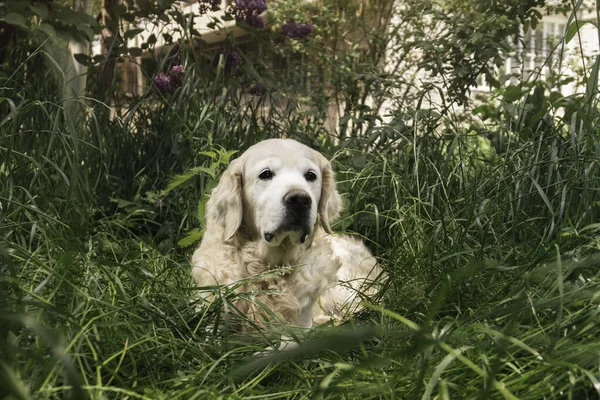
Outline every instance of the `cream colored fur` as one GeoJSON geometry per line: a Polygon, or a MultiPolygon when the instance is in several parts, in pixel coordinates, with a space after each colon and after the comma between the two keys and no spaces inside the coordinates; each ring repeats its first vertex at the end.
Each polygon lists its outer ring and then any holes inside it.
{"type": "Polygon", "coordinates": [[[256,144],[231,163],[212,192],[207,205],[206,226],[202,243],[192,256],[193,274],[198,286],[221,285],[237,285],[240,292],[255,293],[254,300],[239,300],[235,306],[256,324],[263,326],[273,323],[271,314],[264,311],[264,305],[279,319],[293,325],[308,327],[333,319],[340,320],[360,307],[359,293],[374,294],[373,281],[381,274],[374,258],[362,242],[351,237],[332,234],[330,224],[341,212],[341,199],[337,190],[330,162],[319,153],[291,139],[271,139],[256,144]],[[283,198],[292,191],[302,193],[310,204],[302,225],[285,223],[290,218],[283,198]],[[260,178],[266,169],[271,173],[271,179],[260,178]]]}

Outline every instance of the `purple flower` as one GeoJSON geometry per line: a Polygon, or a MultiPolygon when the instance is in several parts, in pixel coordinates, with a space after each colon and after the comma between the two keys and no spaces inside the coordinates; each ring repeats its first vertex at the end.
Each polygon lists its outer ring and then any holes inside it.
{"type": "Polygon", "coordinates": [[[175,92],[177,88],[181,86],[183,79],[184,73],[184,69],[182,65],[177,65],[172,68],[168,75],[164,74],[162,72],[154,76],[153,81],[158,90],[163,93],[171,93],[175,92]]]}
{"type": "Polygon", "coordinates": [[[314,27],[312,23],[310,22],[305,23],[307,24],[301,25],[299,26],[300,34],[303,36],[301,37],[306,37],[313,33],[314,29],[314,27]]]}
{"type": "Polygon", "coordinates": [[[228,52],[225,48],[221,47],[221,48],[217,50],[215,57],[212,62],[213,66],[217,66],[221,55],[224,55],[224,59],[225,63],[224,64],[225,70],[229,71],[230,70],[242,64],[242,57],[238,51],[232,50],[228,52]]]}
{"type": "Polygon", "coordinates": [[[254,96],[259,96],[265,93],[266,89],[263,84],[257,83],[256,83],[249,89],[249,93],[254,96]]]}
{"type": "Polygon", "coordinates": [[[169,73],[169,77],[171,81],[172,84],[177,87],[181,86],[183,79],[184,73],[184,69],[182,65],[177,65],[172,67],[171,71],[169,73]]]}
{"type": "Polygon", "coordinates": [[[240,53],[234,50],[227,55],[225,66],[227,68],[234,68],[242,64],[242,59],[240,53]]]}
{"type": "Polygon", "coordinates": [[[309,22],[305,24],[299,24],[292,20],[287,20],[283,25],[281,30],[283,35],[293,39],[299,39],[297,40],[303,39],[313,33],[314,29],[313,24],[309,22]]]}
{"type": "Polygon", "coordinates": [[[253,14],[260,14],[266,11],[267,7],[266,0],[235,0],[235,5],[236,11],[240,13],[253,14]]]}
{"type": "Polygon", "coordinates": [[[231,13],[237,22],[245,21],[249,25],[256,28],[264,28],[265,24],[263,18],[259,15],[267,10],[266,0],[235,0],[235,4],[232,6],[231,13]]]}
{"type": "Polygon", "coordinates": [[[251,26],[255,28],[260,29],[264,28],[265,25],[264,20],[260,15],[252,14],[248,16],[247,16],[245,20],[246,23],[251,26]]]}
{"type": "Polygon", "coordinates": [[[161,73],[158,74],[154,76],[153,81],[158,90],[163,93],[171,93],[175,91],[175,88],[171,81],[170,77],[161,72],[161,73]]]}

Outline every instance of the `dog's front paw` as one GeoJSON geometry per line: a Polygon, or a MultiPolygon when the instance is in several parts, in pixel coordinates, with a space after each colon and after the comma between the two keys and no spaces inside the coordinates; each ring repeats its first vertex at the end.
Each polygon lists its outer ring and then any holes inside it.
{"type": "Polygon", "coordinates": [[[254,356],[267,356],[272,354],[276,351],[286,351],[293,350],[299,347],[299,343],[293,340],[293,338],[283,335],[281,341],[277,347],[271,346],[268,347],[264,350],[253,353],[254,356]]]}
{"type": "Polygon", "coordinates": [[[316,325],[322,325],[331,322],[335,322],[335,318],[334,317],[323,314],[313,317],[313,324],[316,325]]]}

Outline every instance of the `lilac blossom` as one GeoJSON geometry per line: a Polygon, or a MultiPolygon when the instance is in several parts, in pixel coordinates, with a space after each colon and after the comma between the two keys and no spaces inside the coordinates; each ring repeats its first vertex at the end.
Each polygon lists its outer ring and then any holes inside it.
{"type": "Polygon", "coordinates": [[[153,81],[155,85],[158,89],[160,92],[167,93],[171,93],[175,91],[174,86],[171,81],[171,78],[162,72],[154,76],[153,81]]]}
{"type": "Polygon", "coordinates": [[[265,86],[259,83],[255,83],[249,90],[249,93],[254,96],[259,96],[265,93],[266,89],[265,86]]]}
{"type": "Polygon", "coordinates": [[[182,83],[184,74],[184,69],[182,65],[177,65],[172,68],[168,75],[162,72],[154,76],[153,81],[158,90],[163,93],[172,93],[176,91],[176,89],[180,87],[182,83]]]}
{"type": "Polygon", "coordinates": [[[227,68],[234,68],[242,64],[242,59],[240,53],[234,50],[227,55],[225,66],[227,68]]]}
{"type": "Polygon", "coordinates": [[[246,17],[245,21],[248,25],[258,29],[261,29],[265,27],[265,23],[263,18],[259,15],[253,14],[246,17]]]}
{"type": "Polygon", "coordinates": [[[256,28],[264,28],[265,25],[264,20],[260,15],[267,10],[266,0],[235,0],[235,3],[232,7],[231,12],[237,22],[245,21],[249,25],[256,28]]]}
{"type": "Polygon", "coordinates": [[[172,67],[171,71],[169,72],[169,76],[173,85],[177,87],[181,86],[183,79],[184,73],[184,69],[182,65],[177,65],[172,67]]]}
{"type": "Polygon", "coordinates": [[[307,37],[314,32],[314,28],[313,24],[309,22],[304,24],[297,23],[293,20],[287,20],[283,25],[281,30],[283,35],[290,38],[295,39],[303,39],[307,37]]]}
{"type": "Polygon", "coordinates": [[[213,61],[213,66],[217,66],[221,55],[224,55],[224,64],[225,70],[230,70],[242,64],[242,58],[239,52],[234,50],[228,51],[222,47],[217,52],[213,61]]]}
{"type": "Polygon", "coordinates": [[[235,7],[238,13],[254,14],[260,14],[266,11],[267,7],[266,0],[235,0],[235,7]]]}

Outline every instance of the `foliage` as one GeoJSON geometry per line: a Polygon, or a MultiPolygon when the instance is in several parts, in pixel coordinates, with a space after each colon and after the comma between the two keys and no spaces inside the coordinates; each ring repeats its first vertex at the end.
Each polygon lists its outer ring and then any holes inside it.
{"type": "MultiPolygon", "coordinates": [[[[407,2],[404,8],[389,2],[270,2],[264,31],[239,22],[249,32],[250,44],[230,38],[217,50],[186,33],[157,59],[142,66],[149,81],[160,73],[179,79],[162,92],[156,83],[131,99],[114,87],[116,104],[106,103],[90,83],[85,98],[63,99],[59,91],[62,69],[47,47],[43,15],[31,14],[43,3],[32,1],[20,9],[26,25],[13,24],[28,46],[7,45],[1,74],[0,171],[0,393],[3,398],[324,398],[598,398],[598,338],[600,145],[597,79],[599,57],[578,81],[585,87],[580,94],[565,96],[555,89],[569,78],[558,74],[514,76],[482,102],[473,103],[467,95],[479,73],[491,71],[511,49],[510,36],[519,22],[533,24],[539,16],[523,3],[407,2]],[[363,236],[391,277],[380,298],[344,326],[323,326],[306,333],[281,326],[303,343],[299,349],[262,358],[254,354],[275,343],[279,335],[261,330],[251,335],[220,329],[221,311],[237,294],[227,290],[209,306],[196,299],[196,292],[215,288],[193,286],[189,272],[189,253],[201,235],[205,199],[232,157],[260,139],[289,136],[309,144],[332,159],[347,210],[333,229],[363,236]],[[66,102],[76,100],[84,111],[75,118],[67,112],[66,102]],[[337,130],[329,130],[330,104],[337,105],[337,130]],[[310,23],[314,30],[305,37],[295,30],[310,23]],[[388,56],[397,62],[391,66],[382,62],[388,56]],[[293,34],[282,37],[283,26],[293,34]]],[[[161,13],[185,25],[183,12],[167,8],[170,2],[124,2],[119,22],[138,12],[161,13]]],[[[568,39],[583,25],[573,20],[568,39]]],[[[69,8],[57,1],[47,13],[69,8]]],[[[117,35],[123,38],[131,27],[122,24],[117,35]]]]}
{"type": "Polygon", "coordinates": [[[82,40],[91,41],[94,35],[99,32],[97,23],[94,17],[83,12],[74,11],[70,6],[52,1],[32,0],[11,0],[2,3],[0,10],[4,24],[4,29],[11,28],[2,32],[3,48],[8,41],[12,40],[11,35],[15,35],[17,39],[23,39],[27,32],[34,33],[38,31],[50,37],[58,36],[62,38],[72,38],[78,41],[82,40]]]}

